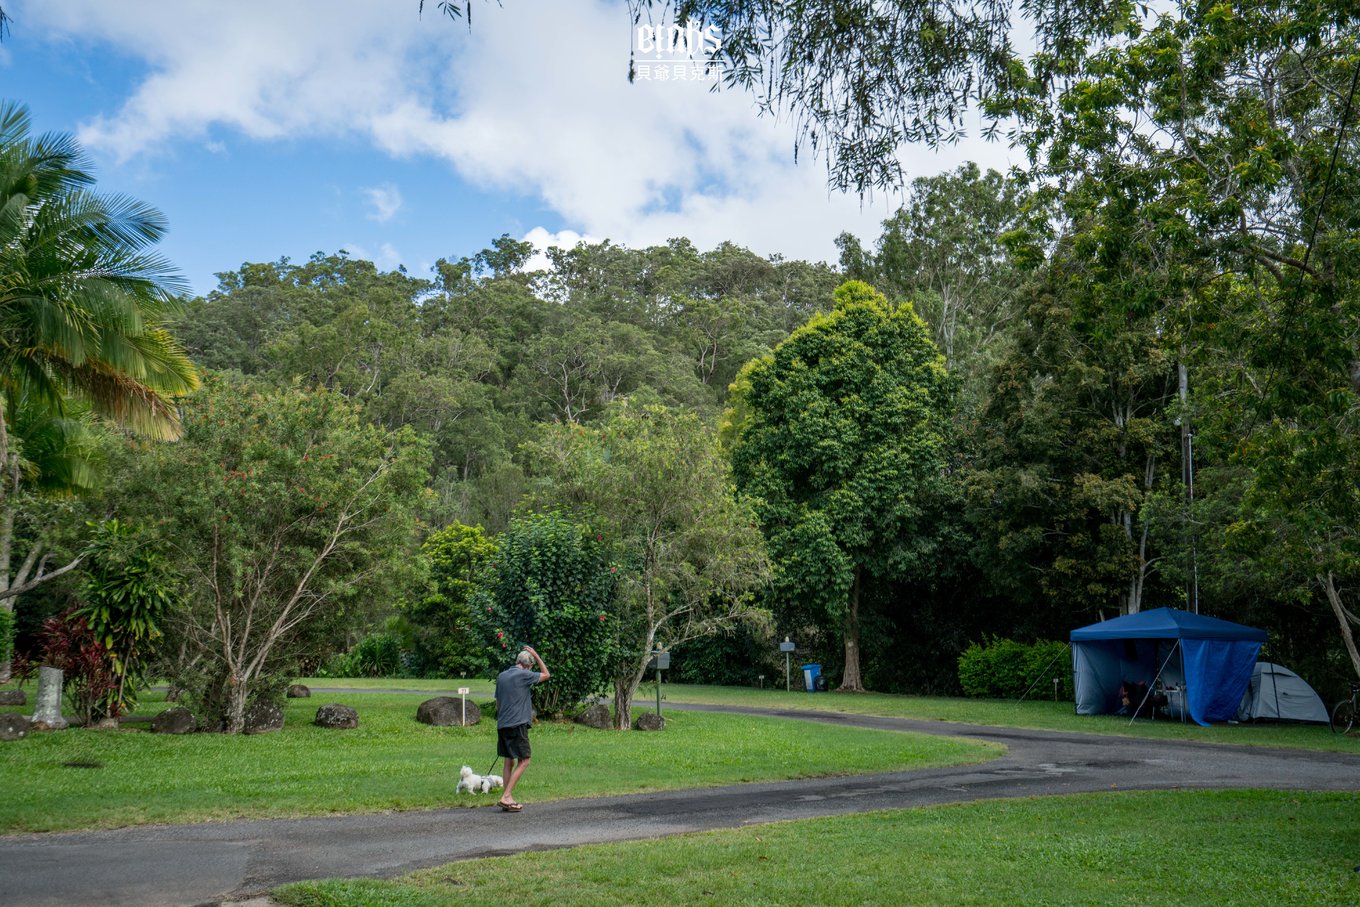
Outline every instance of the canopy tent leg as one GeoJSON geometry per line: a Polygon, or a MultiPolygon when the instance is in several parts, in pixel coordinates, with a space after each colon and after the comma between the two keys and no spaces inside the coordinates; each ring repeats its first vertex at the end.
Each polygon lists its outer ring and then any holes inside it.
{"type": "MultiPolygon", "coordinates": [[[[1015,701],[1015,705],[1019,705],[1042,679],[1052,665],[1062,658],[1064,653],[1057,653],[1050,661],[1037,675],[1035,679],[1021,696],[1015,701]]],[[[1066,655],[1071,659],[1071,644],[1068,642],[1066,655]]]]}
{"type": "MultiPolygon", "coordinates": [[[[1156,685],[1170,660],[1181,647],[1181,641],[1177,639],[1172,651],[1163,662],[1142,700],[1139,704],[1129,722],[1129,726],[1132,726],[1137,717],[1142,711],[1148,699],[1153,695],[1156,685]]],[[[1184,658],[1182,652],[1182,676],[1185,676],[1184,665],[1184,658]]],[[[1186,698],[1188,707],[1188,695],[1186,698]]]]}

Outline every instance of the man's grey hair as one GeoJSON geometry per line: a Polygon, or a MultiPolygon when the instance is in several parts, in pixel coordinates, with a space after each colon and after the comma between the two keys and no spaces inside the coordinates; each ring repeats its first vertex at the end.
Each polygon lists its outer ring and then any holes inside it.
{"type": "Polygon", "coordinates": [[[526,651],[520,651],[517,656],[516,659],[517,664],[527,668],[533,666],[534,660],[531,654],[526,651]]]}

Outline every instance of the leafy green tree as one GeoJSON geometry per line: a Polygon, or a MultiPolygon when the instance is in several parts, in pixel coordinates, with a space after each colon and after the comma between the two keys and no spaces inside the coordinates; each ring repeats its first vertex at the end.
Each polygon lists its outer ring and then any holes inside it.
{"type": "MultiPolygon", "coordinates": [[[[31,545],[17,576],[12,571],[17,509],[24,507],[23,484],[83,483],[90,474],[76,467],[78,422],[69,416],[84,407],[152,438],[175,439],[181,430],[171,398],[196,387],[195,369],[163,326],[175,310],[182,283],[164,260],[150,251],[166,229],[160,213],[132,199],[97,195],[87,160],[72,137],[60,134],[31,135],[28,111],[15,103],[0,103],[0,473],[0,608],[12,610],[15,597],[74,568],[78,560],[51,571],[39,545],[31,545]],[[69,454],[52,445],[58,438],[73,442],[69,454]],[[36,433],[26,438],[20,431],[25,423],[36,433]]],[[[0,677],[8,676],[8,664],[0,667],[0,677]]]]}
{"type": "Polygon", "coordinates": [[[488,653],[493,670],[509,666],[522,645],[534,645],[550,666],[552,677],[548,683],[535,686],[533,696],[536,710],[543,714],[560,714],[608,688],[615,651],[615,622],[610,603],[617,580],[617,567],[609,564],[607,544],[588,527],[553,511],[518,517],[500,537],[493,570],[474,597],[488,644],[488,653]]]}
{"type": "Polygon", "coordinates": [[[1108,307],[1100,287],[1092,288],[1088,271],[1059,259],[1031,291],[1032,299],[1012,352],[994,370],[988,399],[979,421],[975,453],[962,477],[970,500],[969,515],[980,544],[978,559],[995,586],[1038,618],[1031,633],[1056,633],[1105,609],[1132,614],[1141,609],[1155,564],[1175,539],[1153,537],[1145,509],[1155,493],[1170,481],[1179,488],[1179,465],[1169,410],[1176,393],[1174,354],[1157,335],[1153,319],[1136,319],[1108,307]]]}
{"type": "MultiPolygon", "coordinates": [[[[1240,520],[1244,536],[1274,539],[1259,549],[1266,572],[1306,577],[1335,618],[1352,672],[1360,674],[1354,614],[1345,592],[1357,566],[1347,555],[1354,508],[1333,476],[1354,466],[1354,402],[1360,391],[1360,356],[1356,340],[1357,237],[1353,200],[1360,185],[1356,93],[1360,80],[1360,8],[1331,0],[1267,0],[1241,6],[1182,4],[1150,17],[1123,42],[1086,61],[1059,100],[1024,135],[1032,149],[1044,149],[1044,174],[1063,190],[1064,213],[1080,228],[1073,245],[1117,312],[1136,319],[1158,313],[1160,333],[1175,345],[1190,386],[1186,415],[1202,419],[1201,450],[1221,454],[1216,466],[1236,465],[1251,472],[1240,520]]],[[[1184,420],[1185,438],[1199,425],[1184,420]]]]}
{"type": "Polygon", "coordinates": [[[764,352],[814,313],[823,310],[838,278],[824,265],[766,259],[729,242],[707,252],[700,252],[686,239],[673,239],[665,245],[635,250],[607,243],[550,251],[551,269],[539,283],[545,298],[560,300],[564,310],[577,320],[585,312],[607,324],[626,324],[645,332],[649,346],[646,383],[666,399],[705,410],[718,402],[718,396],[746,360],[764,352]],[[693,386],[696,377],[710,392],[693,386]]]}
{"type": "Polygon", "coordinates": [[[1086,56],[1097,56],[1108,38],[1124,35],[1137,21],[1138,5],[1116,0],[1075,0],[1054,4],[983,0],[974,3],[924,4],[910,0],[844,0],[815,4],[792,0],[701,0],[631,0],[634,17],[659,13],[671,21],[712,23],[723,39],[716,57],[728,85],[751,92],[761,112],[789,118],[798,125],[801,144],[824,156],[832,186],[864,193],[874,188],[899,187],[905,180],[897,150],[906,142],[939,146],[957,141],[979,119],[986,135],[995,135],[1009,117],[1023,124],[1086,56]],[[1022,22],[1036,47],[1027,66],[1013,42],[1012,26],[1022,22]]]}
{"type": "Polygon", "coordinates": [[[811,613],[818,624],[840,624],[845,656],[842,690],[863,689],[860,664],[860,607],[867,587],[925,571],[935,548],[927,519],[944,470],[952,384],[925,325],[908,304],[895,307],[870,286],[851,280],[837,289],[835,310],[798,329],[770,355],[747,365],[734,389],[734,401],[729,416],[733,473],[739,489],[754,499],[775,568],[775,596],[784,615],[811,613]]]}
{"type": "Polygon", "coordinates": [[[992,170],[983,175],[975,164],[967,163],[949,173],[913,180],[906,203],[885,223],[874,252],[865,252],[854,237],[844,233],[838,239],[846,276],[872,283],[891,298],[909,299],[927,325],[952,374],[960,377],[965,402],[976,398],[987,369],[999,358],[1008,329],[1022,310],[1021,285],[1026,275],[1025,259],[1009,246],[1009,241],[1047,228],[1043,210],[1031,210],[1032,198],[1019,181],[992,170]]]}
{"type": "Polygon", "coordinates": [[[427,447],[408,429],[391,432],[361,422],[353,406],[332,391],[264,391],[212,377],[200,392],[184,401],[184,437],[178,445],[151,448],[132,459],[118,503],[119,512],[157,526],[173,562],[184,576],[185,607],[175,611],[169,628],[186,653],[171,679],[193,693],[206,719],[231,733],[240,732],[248,703],[290,673],[304,656],[318,657],[329,637],[369,619],[376,605],[390,605],[406,586],[415,526],[413,511],[424,485],[428,463],[427,447]]]}
{"type": "Polygon", "coordinates": [[[750,505],[733,494],[728,471],[712,431],[692,412],[627,400],[615,404],[599,424],[548,426],[533,449],[535,469],[547,482],[538,491],[539,499],[586,512],[616,556],[619,580],[608,609],[617,633],[616,660],[612,663],[616,728],[627,729],[631,723],[631,704],[653,650],[706,637],[745,621],[760,622],[764,615],[753,607],[750,593],[762,585],[767,573],[765,553],[750,505]]]}
{"type": "Polygon", "coordinates": [[[423,595],[401,608],[413,630],[413,652],[423,673],[434,676],[450,676],[482,673],[488,667],[480,627],[471,610],[471,600],[479,577],[493,560],[497,549],[494,540],[487,537],[481,528],[455,523],[431,535],[420,548],[429,565],[429,587],[423,595]]]}

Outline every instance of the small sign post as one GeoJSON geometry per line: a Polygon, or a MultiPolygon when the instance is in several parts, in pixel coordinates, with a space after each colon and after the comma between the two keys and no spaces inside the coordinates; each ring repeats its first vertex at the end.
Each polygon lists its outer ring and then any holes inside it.
{"type": "Polygon", "coordinates": [[[780,649],[786,656],[786,692],[791,691],[790,678],[790,665],[791,653],[796,651],[796,646],[786,635],[786,639],[780,645],[780,649]]]}
{"type": "Polygon", "coordinates": [[[462,726],[466,727],[466,697],[471,688],[465,687],[458,688],[458,692],[461,698],[462,716],[462,726]]]}
{"type": "Polygon", "coordinates": [[[651,652],[652,658],[650,665],[656,669],[657,689],[657,715],[661,717],[662,707],[661,707],[662,695],[661,687],[662,681],[661,671],[669,668],[670,654],[666,651],[660,650],[651,652]]]}

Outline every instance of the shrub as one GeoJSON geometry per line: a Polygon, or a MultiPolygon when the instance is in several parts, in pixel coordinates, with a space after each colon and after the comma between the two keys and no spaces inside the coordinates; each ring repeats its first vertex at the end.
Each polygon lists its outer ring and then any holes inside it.
{"type": "MultiPolygon", "coordinates": [[[[764,685],[771,688],[783,686],[785,662],[773,634],[767,626],[744,623],[726,632],[683,643],[672,648],[671,671],[665,674],[665,682],[738,686],[756,686],[764,675],[764,685]]],[[[644,679],[654,680],[655,671],[648,671],[644,679]]],[[[791,669],[797,674],[800,665],[794,664],[791,669]]],[[[801,684],[801,673],[796,678],[801,684]]]]}
{"type": "Polygon", "coordinates": [[[323,675],[339,677],[395,677],[402,673],[403,662],[400,641],[396,636],[386,633],[375,633],[367,636],[345,653],[334,656],[325,666],[323,675]]]}
{"type": "Polygon", "coordinates": [[[540,714],[561,714],[583,699],[606,691],[610,682],[616,626],[610,603],[616,576],[599,538],[588,528],[551,511],[516,519],[501,537],[496,561],[484,585],[474,593],[474,608],[485,629],[490,663],[502,669],[510,664],[523,643],[535,646],[553,673],[550,683],[534,687],[534,705],[540,714]]]}
{"type": "Polygon", "coordinates": [[[179,580],[164,554],[155,547],[154,540],[115,519],[92,525],[93,537],[87,548],[87,577],[82,590],[85,605],[74,613],[86,622],[94,636],[107,651],[112,669],[117,681],[115,715],[136,708],[138,690],[147,683],[146,666],[162,633],[162,625],[175,600],[179,580]]]}
{"type": "Polygon", "coordinates": [[[984,644],[973,643],[958,657],[959,681],[966,696],[1015,699],[1029,691],[1030,698],[1046,698],[1052,694],[1051,678],[1059,678],[1059,697],[1071,702],[1073,694],[1070,648],[1066,643],[1055,641],[1042,641],[1029,644],[1007,639],[994,639],[984,644]]]}
{"type": "Polygon", "coordinates": [[[116,693],[118,684],[110,653],[95,635],[84,619],[68,612],[58,617],[47,618],[42,624],[42,663],[63,670],[63,690],[68,704],[80,723],[88,726],[106,717],[118,717],[122,703],[116,693]]]}
{"type": "Polygon", "coordinates": [[[480,528],[454,523],[430,536],[422,546],[421,553],[429,567],[425,590],[400,606],[405,620],[402,628],[409,643],[412,670],[423,675],[452,677],[464,674],[481,674],[488,668],[484,644],[468,600],[476,587],[477,578],[494,558],[496,547],[480,528]]]}

